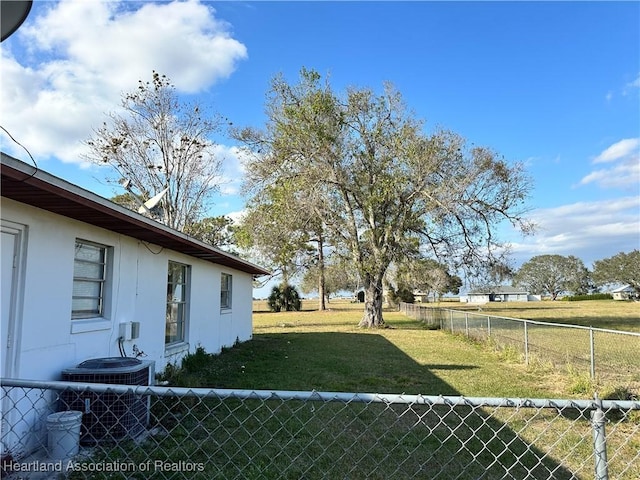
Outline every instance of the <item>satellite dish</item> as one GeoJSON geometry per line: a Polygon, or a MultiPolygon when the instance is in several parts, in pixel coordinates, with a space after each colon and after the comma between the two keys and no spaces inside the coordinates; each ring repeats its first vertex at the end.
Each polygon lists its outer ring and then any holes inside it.
{"type": "Polygon", "coordinates": [[[127,178],[122,178],[118,181],[123,187],[123,188],[129,191],[130,191],[130,188],[131,180],[127,178]]]}
{"type": "Polygon", "coordinates": [[[142,204],[138,210],[138,213],[143,214],[148,212],[154,208],[162,199],[168,191],[168,187],[163,190],[142,204]]]}
{"type": "Polygon", "coordinates": [[[34,0],[12,0],[8,1],[0,1],[0,7],[1,41],[3,41],[17,30],[27,17],[31,9],[34,0]]]}

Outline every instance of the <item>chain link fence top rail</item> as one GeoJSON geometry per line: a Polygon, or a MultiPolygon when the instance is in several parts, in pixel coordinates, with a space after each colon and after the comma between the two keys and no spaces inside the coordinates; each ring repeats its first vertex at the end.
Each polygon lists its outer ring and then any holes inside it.
{"type": "Polygon", "coordinates": [[[2,379],[3,425],[3,479],[67,478],[72,479],[397,479],[421,478],[438,479],[640,479],[640,402],[619,401],[477,398],[386,394],[240,390],[107,385],[2,379]],[[78,454],[62,460],[51,459],[51,445],[42,426],[49,413],[79,404],[83,413],[82,429],[75,439],[81,443],[78,454]],[[138,404],[146,405],[142,416],[135,408],[138,404]]]}
{"type": "Polygon", "coordinates": [[[561,367],[566,366],[573,371],[588,374],[591,378],[617,386],[640,396],[640,333],[510,318],[444,308],[402,303],[399,310],[408,316],[422,321],[434,328],[440,328],[451,333],[463,335],[478,341],[488,341],[499,349],[511,348],[518,352],[526,363],[535,362],[561,367]]]}

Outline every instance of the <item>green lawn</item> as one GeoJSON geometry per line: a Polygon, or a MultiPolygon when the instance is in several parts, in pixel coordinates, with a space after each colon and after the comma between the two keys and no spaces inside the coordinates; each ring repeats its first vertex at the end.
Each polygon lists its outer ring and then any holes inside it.
{"type": "MultiPolygon", "coordinates": [[[[597,391],[605,397],[625,391],[640,396],[640,370],[638,360],[640,348],[640,336],[635,331],[640,321],[635,316],[638,302],[600,301],[561,302],[493,303],[479,306],[442,304],[447,310],[441,310],[445,329],[453,328],[456,333],[468,333],[471,337],[489,341],[496,349],[510,350],[513,356],[524,363],[525,339],[524,324],[511,319],[527,319],[533,321],[527,324],[528,358],[530,363],[572,375],[560,377],[560,386],[565,386],[567,378],[573,383],[567,392],[578,391],[587,394],[597,391]],[[592,341],[594,350],[594,367],[596,382],[590,379],[591,364],[590,355],[592,341]],[[595,326],[592,336],[587,326],[595,326]],[[492,336],[488,339],[489,323],[492,336]],[[576,388],[575,380],[583,385],[576,388]],[[558,324],[575,326],[579,328],[566,327],[558,324]]],[[[556,389],[559,394],[563,393],[562,389],[556,389]]]]}
{"type": "MultiPolygon", "coordinates": [[[[124,458],[134,462],[157,458],[205,463],[205,471],[188,478],[266,478],[306,479],[325,478],[378,479],[396,478],[463,479],[593,479],[593,466],[590,423],[585,412],[503,408],[483,408],[419,405],[325,402],[198,399],[165,397],[153,400],[153,422],[165,433],[151,437],[141,444],[123,444],[105,453],[107,459],[124,458]]],[[[166,377],[173,385],[274,391],[283,390],[537,398],[587,398],[591,395],[569,393],[571,379],[543,367],[527,367],[507,354],[441,331],[427,329],[425,325],[392,311],[385,312],[387,328],[372,330],[357,328],[363,305],[332,301],[329,312],[312,311],[316,304],[307,302],[302,312],[268,313],[257,304],[253,340],[232,347],[215,356],[199,351],[166,377]]],[[[612,478],[631,479],[640,478],[640,424],[636,417],[624,421],[614,418],[607,426],[612,478]]],[[[177,476],[166,477],[156,474],[128,478],[182,478],[177,476]]]]}
{"type": "MultiPolygon", "coordinates": [[[[315,303],[305,302],[303,312],[269,313],[260,302],[254,314],[254,339],[215,356],[204,356],[177,380],[183,385],[241,389],[325,391],[540,398],[591,398],[592,392],[576,391],[573,376],[538,365],[528,367],[507,352],[497,352],[487,347],[441,331],[428,329],[422,324],[393,311],[384,312],[387,328],[368,330],[357,327],[363,305],[334,301],[326,312],[314,312],[315,303]]],[[[318,478],[318,465],[328,464],[338,476],[354,478],[400,478],[395,458],[379,462],[369,473],[354,474],[337,452],[350,451],[360,441],[374,442],[378,431],[384,431],[388,441],[409,451],[421,448],[440,451],[447,460],[434,478],[448,478],[455,473],[463,478],[479,478],[486,469],[485,478],[502,478],[504,462],[515,462],[512,478],[524,478],[527,468],[532,472],[528,478],[591,478],[592,470],[589,421],[548,411],[498,409],[456,410],[456,415],[435,409],[421,413],[419,407],[397,417],[376,406],[323,404],[311,418],[292,421],[304,423],[298,435],[336,438],[320,447],[341,459],[333,463],[320,451],[318,464],[306,463],[291,478],[302,472],[309,478],[318,478]],[[434,428],[443,426],[442,436],[407,436],[405,422],[424,422],[434,428]],[[496,463],[496,455],[506,449],[513,454],[522,455],[521,461],[502,459],[496,463]],[[562,465],[569,467],[571,472],[555,463],[554,458],[563,458],[562,465]],[[543,454],[552,444],[554,450],[542,461],[543,454]],[[369,419],[354,425],[349,418],[369,419]]],[[[632,458],[640,447],[639,426],[634,422],[631,427],[624,425],[609,429],[609,444],[617,453],[611,472],[629,467],[619,459],[632,458]]],[[[258,424],[282,421],[294,409],[294,416],[309,409],[308,405],[276,407],[278,419],[253,411],[250,416],[259,415],[258,424]]],[[[431,463],[432,459],[414,453],[406,471],[431,463]]],[[[618,478],[636,478],[640,470],[637,459],[629,471],[618,478]]],[[[263,458],[263,473],[280,468],[263,458]]],[[[301,451],[309,447],[294,442],[290,447],[301,451]]]]}
{"type": "MultiPolygon", "coordinates": [[[[317,307],[316,302],[308,301],[303,304],[304,312],[269,314],[265,302],[254,302],[254,331],[256,340],[278,343],[278,339],[296,339],[304,352],[330,351],[337,346],[339,334],[351,334],[354,342],[363,335],[372,335],[393,345],[397,356],[387,352],[381,368],[396,372],[416,372],[411,378],[421,378],[420,382],[393,382],[394,374],[376,373],[371,363],[361,363],[351,358],[347,361],[353,375],[362,375],[372,382],[377,376],[383,385],[404,390],[411,387],[425,393],[453,390],[461,394],[473,396],[565,396],[577,393],[584,397],[592,396],[597,386],[600,395],[605,397],[622,385],[614,385],[604,377],[607,372],[628,373],[640,348],[640,340],[636,337],[599,333],[595,335],[597,372],[603,372],[603,384],[576,388],[575,381],[583,382],[589,370],[589,331],[556,328],[552,326],[531,326],[529,330],[531,352],[541,360],[528,368],[522,364],[522,355],[509,351],[494,352],[489,348],[455,338],[444,332],[425,329],[423,325],[395,311],[385,311],[385,318],[389,328],[367,331],[357,327],[363,305],[341,301],[330,304],[330,310],[323,312],[312,310],[317,307]],[[568,367],[569,352],[577,352],[575,368],[568,367]],[[403,361],[389,360],[402,357],[403,361]],[[555,360],[545,362],[544,357],[555,360]]],[[[592,320],[605,317],[608,327],[633,324],[634,303],[609,301],[584,302],[542,302],[514,304],[491,304],[483,307],[482,314],[511,316],[541,321],[552,319],[574,324],[593,314],[592,320]],[[568,317],[570,311],[577,317],[568,317]]],[[[344,367],[344,360],[332,366],[331,360],[323,359],[317,367],[323,379],[344,367]]],[[[494,334],[513,335],[522,343],[522,333],[501,332],[501,323],[494,320],[494,334]]],[[[304,369],[316,369],[315,360],[311,359],[304,369]]],[[[441,306],[458,309],[459,305],[448,302],[441,306]]],[[[286,374],[287,381],[294,382],[296,375],[286,374]]],[[[342,375],[337,385],[347,386],[342,375]]],[[[305,371],[297,371],[306,382],[305,371]]],[[[514,322],[506,322],[505,327],[512,327],[514,322]]],[[[475,306],[470,312],[479,314],[475,306]]]]}
{"type": "Polygon", "coordinates": [[[262,311],[254,313],[254,340],[229,351],[217,358],[216,368],[225,369],[224,374],[203,373],[202,381],[209,381],[220,387],[295,390],[320,390],[354,392],[403,392],[415,394],[442,395],[462,394],[468,396],[514,396],[545,397],[552,393],[543,383],[535,380],[536,374],[518,363],[503,363],[497,354],[474,343],[462,341],[444,332],[426,329],[423,325],[397,312],[387,311],[385,317],[388,328],[369,330],[357,327],[363,305],[334,301],[327,312],[308,310],[300,312],[272,313],[262,311]]]}

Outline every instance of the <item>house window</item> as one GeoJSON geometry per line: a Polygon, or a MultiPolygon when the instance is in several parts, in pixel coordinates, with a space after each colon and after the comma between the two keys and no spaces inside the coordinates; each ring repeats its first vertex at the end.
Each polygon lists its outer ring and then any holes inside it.
{"type": "Polygon", "coordinates": [[[168,268],[167,295],[166,321],[165,338],[165,345],[183,342],[185,341],[185,329],[187,318],[188,295],[189,281],[189,266],[175,262],[169,261],[168,268]]]}
{"type": "Polygon", "coordinates": [[[232,305],[232,275],[227,274],[223,273],[221,276],[221,309],[230,309],[232,305]]]}
{"type": "Polygon", "coordinates": [[[72,319],[80,319],[100,316],[104,315],[105,293],[105,286],[107,270],[107,259],[108,247],[82,240],[76,240],[75,244],[72,304],[72,319]]]}

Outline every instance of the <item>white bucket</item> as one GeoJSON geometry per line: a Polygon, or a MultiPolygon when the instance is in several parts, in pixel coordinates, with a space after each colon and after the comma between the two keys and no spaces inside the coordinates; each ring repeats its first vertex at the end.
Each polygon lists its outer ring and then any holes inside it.
{"type": "Polygon", "coordinates": [[[48,442],[48,448],[49,456],[53,459],[60,460],[72,457],[78,453],[79,449],[80,433],[82,421],[82,412],[78,411],[64,411],[51,414],[47,416],[48,442]]]}

